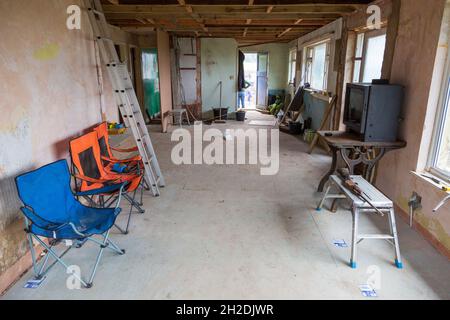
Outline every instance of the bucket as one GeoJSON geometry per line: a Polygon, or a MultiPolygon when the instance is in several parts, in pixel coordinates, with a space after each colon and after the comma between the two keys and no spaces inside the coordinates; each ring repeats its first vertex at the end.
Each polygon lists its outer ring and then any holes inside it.
{"type": "Polygon", "coordinates": [[[229,108],[215,108],[213,109],[214,115],[214,119],[217,120],[227,120],[228,118],[228,112],[229,108]]]}
{"type": "Polygon", "coordinates": [[[298,122],[291,122],[293,121],[289,122],[289,132],[294,135],[300,135],[302,132],[302,124],[298,122]]]}
{"type": "Polygon", "coordinates": [[[236,121],[243,121],[241,122],[245,121],[246,112],[244,111],[240,111],[236,112],[236,121]]]}
{"type": "Polygon", "coordinates": [[[304,141],[308,142],[306,143],[311,143],[313,141],[315,133],[315,131],[310,129],[306,129],[308,130],[305,130],[304,135],[304,141]]]}

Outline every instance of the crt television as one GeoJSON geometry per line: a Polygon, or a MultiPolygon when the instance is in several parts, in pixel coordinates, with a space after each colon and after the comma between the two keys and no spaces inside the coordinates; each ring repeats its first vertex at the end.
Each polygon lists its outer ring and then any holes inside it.
{"type": "Polygon", "coordinates": [[[348,131],[358,134],[361,140],[368,142],[393,142],[397,140],[399,122],[404,92],[404,88],[399,85],[382,84],[360,83],[347,84],[346,91],[344,117],[344,122],[348,131]]]}

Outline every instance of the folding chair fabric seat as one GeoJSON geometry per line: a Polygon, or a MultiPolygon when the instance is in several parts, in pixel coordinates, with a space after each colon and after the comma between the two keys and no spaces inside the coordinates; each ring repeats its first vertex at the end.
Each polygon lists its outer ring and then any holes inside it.
{"type": "Polygon", "coordinates": [[[81,184],[78,191],[83,192],[98,189],[113,184],[128,182],[126,189],[129,192],[133,192],[138,188],[143,177],[143,175],[138,175],[133,173],[127,174],[114,173],[106,170],[101,159],[101,153],[96,132],[91,132],[82,136],[72,140],[70,143],[70,149],[72,161],[78,172],[77,179],[81,180],[81,184]]]}
{"type": "MultiPolygon", "coordinates": [[[[127,235],[133,207],[137,209],[140,213],[146,212],[142,207],[142,189],[141,192],[141,202],[135,200],[137,191],[143,180],[143,170],[140,174],[134,173],[117,173],[109,172],[104,166],[101,154],[97,133],[93,131],[75,139],[70,142],[70,151],[73,165],[78,170],[78,175],[74,175],[81,183],[77,185],[80,196],[91,191],[100,190],[98,205],[107,207],[113,203],[118,196],[117,191],[107,192],[101,190],[108,190],[109,186],[125,183],[123,197],[130,202],[131,205],[125,230],[116,225],[116,227],[123,233],[127,235]],[[110,197],[104,202],[104,196],[110,197]],[[131,193],[131,196],[126,193],[131,193]]],[[[87,197],[90,202],[94,202],[92,198],[87,197]]]]}
{"type": "Polygon", "coordinates": [[[25,206],[21,209],[23,213],[32,223],[29,231],[37,235],[49,238],[58,239],[77,239],[81,238],[80,234],[76,233],[73,227],[86,236],[98,235],[102,234],[108,230],[114,225],[116,218],[121,212],[121,208],[93,208],[85,206],[78,202],[71,191],[70,182],[70,175],[66,160],[62,160],[15,178],[18,188],[19,196],[25,206]]]}

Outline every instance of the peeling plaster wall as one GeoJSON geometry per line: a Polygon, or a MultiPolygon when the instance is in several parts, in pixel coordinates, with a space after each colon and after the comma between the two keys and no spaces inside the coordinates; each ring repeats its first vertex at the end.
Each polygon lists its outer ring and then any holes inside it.
{"type": "Polygon", "coordinates": [[[400,137],[408,142],[408,146],[404,149],[391,152],[380,162],[377,183],[381,190],[391,197],[403,211],[408,212],[408,200],[414,190],[423,196],[423,208],[415,216],[421,228],[430,233],[437,241],[434,245],[450,252],[450,204],[443,208],[437,216],[432,213],[433,208],[446,194],[424,180],[411,175],[409,171],[417,169],[422,136],[424,131],[433,129],[425,124],[434,64],[438,45],[445,0],[435,0],[431,2],[426,0],[402,0],[401,5],[398,35],[396,42],[391,78],[391,83],[403,84],[406,88],[406,98],[403,111],[404,120],[401,126],[400,137]]]}
{"type": "MultiPolygon", "coordinates": [[[[101,115],[94,44],[87,15],[82,13],[82,30],[70,30],[66,29],[67,7],[73,4],[82,5],[80,0],[42,0],[24,1],[2,0],[0,4],[0,28],[2,32],[0,44],[0,112],[2,116],[0,125],[0,293],[8,283],[1,275],[26,253],[25,235],[19,213],[20,202],[17,195],[14,179],[17,175],[61,158],[68,158],[68,142],[70,138],[78,135],[91,126],[101,121],[101,115]]],[[[115,109],[107,73],[103,70],[105,85],[105,100],[106,112],[112,114],[115,109]]]]}

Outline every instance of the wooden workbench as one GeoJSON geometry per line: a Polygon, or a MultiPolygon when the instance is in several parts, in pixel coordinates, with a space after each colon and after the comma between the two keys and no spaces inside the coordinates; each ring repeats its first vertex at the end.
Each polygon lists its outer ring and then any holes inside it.
{"type": "Polygon", "coordinates": [[[378,161],[389,151],[406,147],[406,141],[386,142],[367,142],[361,141],[357,135],[352,133],[337,131],[319,131],[318,133],[321,139],[327,143],[331,150],[333,159],[332,164],[330,169],[320,182],[318,189],[319,192],[322,192],[326,183],[331,175],[336,171],[337,167],[338,152],[340,154],[350,170],[350,174],[353,175],[357,165],[362,164],[366,166],[364,177],[371,182],[372,174],[374,168],[378,161]]]}

